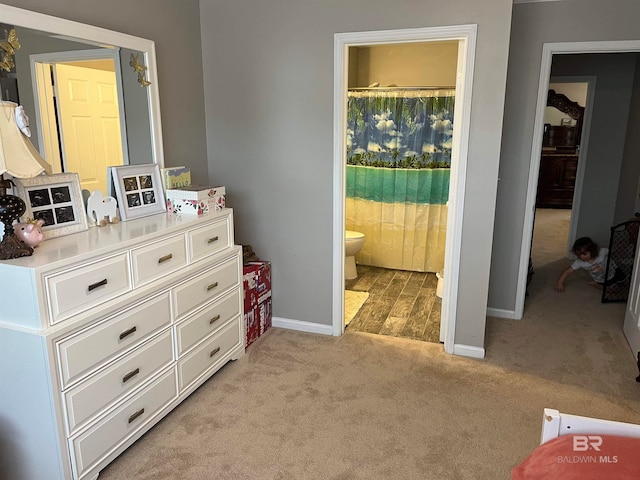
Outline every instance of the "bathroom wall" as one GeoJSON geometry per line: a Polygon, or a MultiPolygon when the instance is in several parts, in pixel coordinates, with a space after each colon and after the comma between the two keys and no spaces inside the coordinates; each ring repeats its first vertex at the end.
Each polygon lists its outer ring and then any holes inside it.
{"type": "Polygon", "coordinates": [[[384,45],[361,47],[350,47],[349,52],[349,87],[366,87],[377,81],[382,87],[392,84],[402,86],[441,86],[455,87],[456,81],[458,42],[452,41],[444,42],[430,42],[384,45]]]}

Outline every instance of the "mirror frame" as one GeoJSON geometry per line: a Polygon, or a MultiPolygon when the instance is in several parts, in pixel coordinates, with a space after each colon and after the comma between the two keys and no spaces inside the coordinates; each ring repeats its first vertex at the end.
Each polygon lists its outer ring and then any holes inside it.
{"type": "Polygon", "coordinates": [[[147,99],[148,103],[152,152],[153,159],[160,168],[164,168],[164,155],[163,146],[156,58],[154,41],[106,29],[11,6],[0,4],[0,20],[4,23],[45,32],[69,38],[71,40],[83,40],[100,45],[110,45],[139,51],[144,54],[144,62],[147,68],[147,78],[151,83],[147,88],[148,92],[147,99]]]}
{"type": "Polygon", "coordinates": [[[559,93],[552,89],[549,89],[546,105],[554,108],[568,115],[573,119],[576,120],[575,131],[575,145],[580,145],[581,141],[582,125],[585,109],[585,107],[580,106],[578,103],[571,100],[563,94],[559,93]]]}

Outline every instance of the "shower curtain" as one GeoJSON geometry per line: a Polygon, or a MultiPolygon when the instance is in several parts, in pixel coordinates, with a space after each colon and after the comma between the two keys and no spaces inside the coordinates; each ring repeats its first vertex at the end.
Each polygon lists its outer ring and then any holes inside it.
{"type": "Polygon", "coordinates": [[[364,245],[357,258],[359,263],[394,269],[428,272],[438,272],[444,267],[444,256],[453,124],[454,90],[410,89],[366,89],[348,92],[346,192],[346,229],[362,232],[366,237],[364,245]]]}

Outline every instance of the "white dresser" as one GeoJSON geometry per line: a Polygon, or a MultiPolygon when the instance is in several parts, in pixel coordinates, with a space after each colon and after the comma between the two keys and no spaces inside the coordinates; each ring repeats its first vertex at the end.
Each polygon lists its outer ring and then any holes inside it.
{"type": "Polygon", "coordinates": [[[234,245],[232,209],[225,210],[201,217],[160,214],[44,241],[30,257],[0,262],[0,478],[15,480],[93,479],[110,462],[230,360],[243,356],[245,339],[242,317],[242,279],[241,248],[234,245]]]}

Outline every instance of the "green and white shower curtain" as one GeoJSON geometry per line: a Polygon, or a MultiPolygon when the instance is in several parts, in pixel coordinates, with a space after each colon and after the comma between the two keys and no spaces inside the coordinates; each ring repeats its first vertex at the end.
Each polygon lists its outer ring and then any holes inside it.
{"type": "Polygon", "coordinates": [[[453,124],[454,90],[402,90],[394,89],[389,91],[371,90],[349,92],[347,142],[346,203],[346,228],[364,233],[367,237],[358,258],[359,263],[395,269],[436,272],[443,268],[449,186],[453,124]]]}

